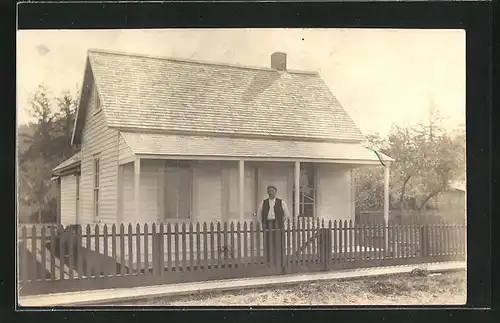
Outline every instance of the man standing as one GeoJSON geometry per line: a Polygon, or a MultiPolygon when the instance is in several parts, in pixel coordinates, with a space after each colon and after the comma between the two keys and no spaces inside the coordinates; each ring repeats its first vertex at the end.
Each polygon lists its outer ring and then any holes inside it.
{"type": "Polygon", "coordinates": [[[264,231],[264,239],[263,244],[264,250],[264,254],[268,262],[272,260],[276,261],[280,256],[281,258],[283,237],[282,230],[284,227],[284,221],[289,218],[289,212],[286,203],[281,199],[276,198],[277,188],[272,185],[267,187],[268,198],[262,201],[257,212],[258,219],[262,221],[262,227],[264,231]]]}

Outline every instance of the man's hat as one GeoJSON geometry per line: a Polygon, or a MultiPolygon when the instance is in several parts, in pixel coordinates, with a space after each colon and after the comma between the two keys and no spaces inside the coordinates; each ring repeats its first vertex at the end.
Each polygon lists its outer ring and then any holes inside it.
{"type": "Polygon", "coordinates": [[[267,185],[267,190],[269,190],[271,188],[275,190],[276,192],[277,190],[277,188],[273,185],[269,185],[268,187],[267,185]]]}

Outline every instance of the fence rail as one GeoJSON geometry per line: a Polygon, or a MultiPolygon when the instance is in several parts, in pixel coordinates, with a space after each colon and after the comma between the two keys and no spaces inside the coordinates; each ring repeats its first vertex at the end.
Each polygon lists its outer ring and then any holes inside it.
{"type": "Polygon", "coordinates": [[[288,221],[279,226],[264,225],[259,222],[241,222],[173,224],[97,225],[58,227],[21,227],[18,242],[19,260],[19,274],[20,294],[35,294],[92,289],[113,288],[194,281],[339,269],[408,264],[464,259],[466,252],[466,227],[462,224],[403,225],[355,224],[350,221],[322,221],[303,218],[297,221],[288,221]]]}

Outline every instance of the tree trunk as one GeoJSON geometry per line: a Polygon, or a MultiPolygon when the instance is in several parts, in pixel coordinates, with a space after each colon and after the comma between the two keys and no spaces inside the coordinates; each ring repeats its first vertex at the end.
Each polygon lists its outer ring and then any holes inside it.
{"type": "Polygon", "coordinates": [[[411,178],[411,176],[407,176],[409,177],[406,177],[402,185],[399,201],[400,203],[400,208],[403,209],[404,209],[404,197],[406,190],[406,186],[409,181],[411,178]]]}
{"type": "Polygon", "coordinates": [[[419,211],[420,211],[425,207],[429,200],[441,192],[443,190],[439,190],[437,191],[436,191],[427,196],[424,200],[419,207],[419,211]]]}

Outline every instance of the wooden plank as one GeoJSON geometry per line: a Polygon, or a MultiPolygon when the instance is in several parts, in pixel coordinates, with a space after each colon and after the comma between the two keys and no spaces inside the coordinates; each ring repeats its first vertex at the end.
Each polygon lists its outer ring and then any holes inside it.
{"type": "Polygon", "coordinates": [[[128,247],[128,261],[129,275],[131,275],[135,274],[134,270],[133,261],[134,256],[133,251],[133,237],[132,224],[130,223],[129,222],[127,235],[128,247]]]}
{"type": "Polygon", "coordinates": [[[208,258],[209,254],[208,249],[209,251],[208,237],[209,231],[208,233],[207,223],[205,222],[203,222],[203,266],[204,270],[208,270],[209,263],[209,259],[208,258]]]}
{"type": "Polygon", "coordinates": [[[145,265],[145,275],[149,275],[158,276],[158,251],[157,238],[156,234],[157,232],[156,223],[152,223],[151,236],[149,235],[149,231],[144,233],[144,237],[145,249],[144,253],[145,265]],[[151,259],[149,259],[149,243],[149,239],[151,239],[151,259]],[[148,250],[146,250],[146,245],[148,246],[147,248],[148,250]],[[150,270],[151,267],[151,272],[150,270]]]}
{"type": "Polygon", "coordinates": [[[176,272],[178,272],[179,271],[180,263],[179,235],[179,228],[178,223],[175,223],[174,226],[174,241],[175,245],[174,254],[174,267],[176,272]]]}
{"type": "Polygon", "coordinates": [[[236,250],[235,250],[237,246],[236,247],[235,236],[235,232],[234,221],[231,221],[230,224],[230,233],[231,231],[230,238],[230,249],[228,250],[229,262],[231,265],[233,269],[235,265],[235,254],[236,250]]]}
{"type": "MultiPolygon", "coordinates": [[[[67,244],[68,256],[68,277],[69,281],[74,279],[73,271],[75,270],[74,261],[75,257],[74,252],[74,244],[73,232],[69,231],[67,244]]],[[[43,256],[46,253],[42,251],[43,256]]]]}
{"type": "MultiPolygon", "coordinates": [[[[149,252],[149,228],[147,222],[146,224],[145,222],[143,231],[144,241],[144,275],[146,276],[150,275],[150,271],[149,252]]],[[[140,264],[141,254],[141,252],[139,248],[137,251],[137,263],[140,264]]],[[[138,270],[137,272],[139,275],[140,271],[140,267],[138,267],[138,270]]],[[[155,225],[153,222],[153,226],[155,225]]]]}
{"type": "MultiPolygon", "coordinates": [[[[255,256],[252,260],[252,262],[256,268],[260,268],[261,266],[261,261],[262,257],[261,250],[262,243],[261,238],[261,225],[259,221],[257,221],[256,224],[254,232],[253,231],[252,236],[255,240],[255,245],[256,249],[254,250],[252,245],[252,252],[255,256]]],[[[253,223],[250,224],[251,229],[253,229],[253,223]]]]}
{"type": "Polygon", "coordinates": [[[299,264],[302,265],[307,261],[306,255],[305,257],[304,245],[307,240],[306,236],[306,232],[307,228],[306,227],[305,219],[306,218],[302,217],[300,222],[300,228],[299,230],[301,233],[299,245],[299,255],[300,253],[299,264]]]}
{"type": "Polygon", "coordinates": [[[226,267],[227,269],[229,262],[229,257],[228,259],[229,252],[229,248],[230,248],[229,244],[228,227],[228,223],[225,221],[223,224],[223,242],[222,247],[223,245],[224,250],[222,250],[222,257],[223,261],[222,263],[225,269],[226,267]]]}
{"type": "Polygon", "coordinates": [[[181,225],[181,240],[182,244],[181,248],[182,256],[181,265],[181,269],[182,271],[186,271],[186,268],[188,264],[187,259],[187,254],[186,245],[187,247],[186,240],[186,225],[187,224],[183,223],[181,225]]]}
{"type": "Polygon", "coordinates": [[[211,261],[210,262],[210,267],[212,271],[214,268],[214,264],[217,263],[216,256],[215,233],[216,234],[214,230],[214,224],[212,221],[210,224],[210,257],[211,261]]]}
{"type": "Polygon", "coordinates": [[[286,246],[285,244],[286,255],[285,260],[287,272],[290,268],[292,259],[292,242],[293,238],[292,233],[293,235],[292,221],[289,220],[291,219],[287,219],[286,224],[285,230],[286,234],[286,246]]]}
{"type": "Polygon", "coordinates": [[[249,259],[250,261],[251,267],[254,267],[255,265],[255,252],[256,252],[254,248],[256,242],[255,240],[255,236],[254,223],[252,222],[251,221],[249,227],[250,245],[250,255],[249,259]]]}
{"type": "Polygon", "coordinates": [[[248,230],[248,226],[246,221],[244,221],[243,226],[243,253],[243,261],[245,269],[248,266],[250,258],[249,253],[250,255],[249,244],[249,240],[248,242],[249,237],[248,230]]]}
{"type": "MultiPolygon", "coordinates": [[[[21,237],[20,260],[19,264],[20,272],[20,282],[26,282],[28,279],[28,245],[27,230],[26,226],[23,226],[21,232],[21,237]]],[[[55,274],[54,273],[54,267],[51,267],[51,275],[55,274]]],[[[52,278],[54,280],[55,278],[56,277],[52,278]]],[[[52,235],[51,238],[53,237],[52,235]]]]}
{"type": "Polygon", "coordinates": [[[236,265],[238,268],[242,267],[242,240],[241,242],[242,237],[242,233],[241,228],[240,221],[237,221],[236,230],[237,251],[236,260],[236,265]]]}
{"type": "MultiPolygon", "coordinates": [[[[94,229],[95,251],[96,253],[100,254],[100,229],[98,224],[96,224],[94,229]]],[[[95,272],[96,278],[100,278],[101,276],[101,266],[99,261],[96,261],[95,264],[95,272]]]]}
{"type": "MultiPolygon", "coordinates": [[[[107,224],[104,224],[103,231],[103,252],[106,257],[109,257],[108,248],[108,229],[107,224]]],[[[107,267],[106,265],[103,269],[104,274],[105,278],[109,273],[106,267],[107,267]]]]}
{"type": "MultiPolygon", "coordinates": [[[[51,280],[56,280],[55,256],[56,246],[56,232],[54,226],[51,226],[50,231],[50,270],[51,280]]],[[[25,246],[27,246],[27,239],[26,242],[25,246]]],[[[28,257],[24,258],[27,259],[27,258],[28,257]]]]}
{"type": "Polygon", "coordinates": [[[120,245],[120,274],[121,276],[125,275],[125,229],[123,222],[121,225],[120,223],[120,231],[119,235],[120,245]]]}
{"type": "MultiPolygon", "coordinates": [[[[62,225],[59,225],[58,229],[59,235],[59,241],[58,245],[59,255],[59,263],[60,261],[59,268],[59,276],[62,281],[65,277],[65,275],[64,268],[65,260],[64,253],[65,255],[64,248],[64,241],[63,237],[64,233],[64,229],[62,225]]],[[[34,226],[33,229],[35,230],[34,226]]],[[[35,249],[34,247],[32,250],[35,249]]],[[[33,236],[36,237],[36,235],[33,236]]]]}
{"type": "Polygon", "coordinates": [[[41,271],[42,269],[41,276],[41,280],[45,282],[46,278],[45,272],[47,259],[46,258],[46,250],[47,252],[46,243],[46,230],[45,226],[42,226],[41,231],[40,252],[41,250],[41,264],[42,266],[41,271]]]}
{"type": "Polygon", "coordinates": [[[200,224],[198,221],[196,224],[196,267],[196,268],[199,272],[201,269],[201,235],[200,224]]]}
{"type": "Polygon", "coordinates": [[[297,238],[298,234],[296,218],[292,218],[291,239],[291,251],[290,253],[291,257],[290,259],[292,263],[292,268],[295,268],[297,265],[298,256],[296,254],[298,246],[297,245],[297,238]]]}
{"type": "Polygon", "coordinates": [[[334,258],[333,259],[333,263],[335,263],[338,261],[339,253],[338,254],[339,243],[338,238],[339,240],[338,229],[337,224],[338,226],[337,220],[334,220],[333,225],[333,255],[330,255],[330,259],[334,258]]]}
{"type": "MultiPolygon", "coordinates": [[[[136,250],[136,272],[139,274],[141,271],[141,265],[142,267],[141,260],[141,226],[137,222],[135,230],[136,234],[135,236],[136,250]]],[[[146,242],[143,248],[147,249],[146,242]]],[[[144,269],[145,273],[147,268],[145,265],[144,269]]],[[[145,257],[147,257],[147,253],[146,252],[145,257]]],[[[145,262],[146,264],[146,259],[145,262]]]]}
{"type": "Polygon", "coordinates": [[[352,220],[349,220],[349,225],[350,231],[349,229],[350,239],[350,261],[353,262],[355,261],[356,255],[357,250],[356,249],[354,237],[354,224],[352,220]]]}
{"type": "Polygon", "coordinates": [[[31,244],[30,250],[31,254],[31,263],[33,264],[30,268],[30,278],[33,280],[37,279],[37,256],[37,248],[36,244],[37,240],[37,230],[35,225],[32,225],[31,230],[30,242],[31,244]]]}
{"type": "MultiPolygon", "coordinates": [[[[88,255],[90,255],[92,254],[91,245],[91,226],[88,224],[86,227],[86,250],[88,255]]],[[[93,267],[91,262],[90,259],[88,259],[86,260],[85,269],[85,273],[87,278],[90,279],[92,276],[93,267]]]]}
{"type": "Polygon", "coordinates": [[[162,222],[159,226],[159,249],[160,247],[159,256],[159,276],[163,276],[165,269],[164,256],[165,258],[165,251],[164,246],[165,248],[164,241],[165,237],[164,230],[164,225],[162,222]]]}
{"type": "Polygon", "coordinates": [[[189,225],[189,270],[192,271],[194,266],[194,234],[192,222],[190,222],[189,225]]]}
{"type": "Polygon", "coordinates": [[[166,223],[167,227],[166,232],[167,230],[166,236],[167,234],[167,269],[169,273],[172,271],[172,241],[173,237],[170,223],[166,223]]]}
{"type": "MultiPolygon", "coordinates": [[[[112,233],[111,231],[112,254],[111,256],[114,262],[118,261],[117,260],[117,248],[116,226],[114,223],[111,228],[112,233]]],[[[117,266],[114,266],[114,270],[111,274],[111,276],[116,276],[119,274],[117,266]]]]}

